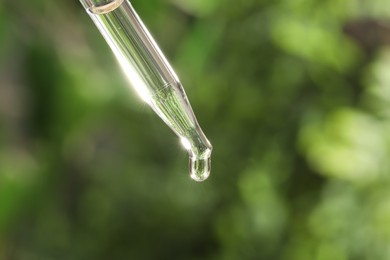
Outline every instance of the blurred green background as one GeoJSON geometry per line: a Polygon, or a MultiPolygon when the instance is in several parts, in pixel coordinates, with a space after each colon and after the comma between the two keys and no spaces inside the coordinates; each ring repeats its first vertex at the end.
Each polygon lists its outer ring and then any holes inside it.
{"type": "Polygon", "coordinates": [[[198,120],[214,147],[211,178],[202,184],[196,183],[188,177],[188,156],[173,133],[129,87],[110,50],[78,1],[15,1],[0,1],[0,260],[73,259],[183,259],[386,260],[390,258],[390,2],[386,0],[361,1],[349,0],[134,0],[133,4],[180,76],[198,120]]]}

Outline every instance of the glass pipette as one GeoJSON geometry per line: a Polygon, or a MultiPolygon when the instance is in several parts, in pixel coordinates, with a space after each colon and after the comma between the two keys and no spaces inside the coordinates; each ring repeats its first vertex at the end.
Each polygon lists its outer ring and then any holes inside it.
{"type": "Polygon", "coordinates": [[[179,137],[183,145],[189,154],[190,176],[196,181],[201,182],[208,178],[210,171],[211,155],[212,147],[202,131],[193,112],[183,88],[177,76],[135,11],[128,0],[80,0],[89,15],[102,34],[114,53],[128,79],[139,95],[179,137]]]}

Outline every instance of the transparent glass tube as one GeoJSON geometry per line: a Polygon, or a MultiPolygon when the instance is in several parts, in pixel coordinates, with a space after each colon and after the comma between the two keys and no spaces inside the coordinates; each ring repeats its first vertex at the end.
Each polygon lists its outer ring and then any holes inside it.
{"type": "Polygon", "coordinates": [[[211,155],[212,147],[202,131],[193,112],[183,88],[177,76],[135,11],[128,0],[80,0],[89,15],[113,51],[129,81],[143,100],[148,103],[159,116],[180,138],[183,145],[188,151],[190,159],[190,177],[196,181],[203,181],[209,176],[210,172],[211,155]]]}

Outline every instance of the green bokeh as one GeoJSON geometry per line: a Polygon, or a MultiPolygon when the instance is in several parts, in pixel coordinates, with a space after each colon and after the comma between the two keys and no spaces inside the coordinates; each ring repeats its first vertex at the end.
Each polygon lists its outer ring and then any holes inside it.
{"type": "Polygon", "coordinates": [[[183,259],[386,260],[390,258],[390,2],[383,0],[369,1],[347,0],[253,0],[238,1],[216,0],[134,0],[133,4],[180,76],[199,122],[214,147],[211,178],[202,184],[196,183],[189,178],[187,155],[175,136],[127,84],[110,50],[78,1],[4,1],[0,3],[0,259],[183,259]]]}

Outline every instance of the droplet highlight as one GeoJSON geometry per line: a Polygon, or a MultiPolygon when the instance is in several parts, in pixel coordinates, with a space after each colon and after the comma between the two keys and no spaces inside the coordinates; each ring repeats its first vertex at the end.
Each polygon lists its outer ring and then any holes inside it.
{"type": "Polygon", "coordinates": [[[195,157],[195,158],[190,157],[190,177],[194,180],[198,182],[202,182],[206,180],[209,177],[211,169],[211,158],[210,156],[206,158],[199,158],[195,157]]]}

